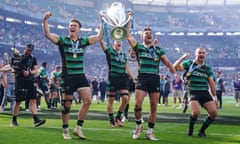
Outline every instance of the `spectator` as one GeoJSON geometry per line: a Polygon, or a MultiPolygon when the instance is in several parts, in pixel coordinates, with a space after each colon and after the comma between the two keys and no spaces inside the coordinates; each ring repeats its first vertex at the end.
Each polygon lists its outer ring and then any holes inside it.
{"type": "Polygon", "coordinates": [[[99,97],[98,93],[99,89],[99,84],[97,80],[97,76],[94,76],[93,82],[92,80],[91,83],[92,95],[92,99],[96,98],[95,99],[98,104],[99,102],[99,97]]]}
{"type": "Polygon", "coordinates": [[[215,79],[216,87],[216,91],[218,102],[218,109],[222,109],[222,93],[226,91],[225,90],[224,82],[221,76],[221,72],[219,71],[217,71],[216,74],[216,81],[215,79]]]}
{"type": "Polygon", "coordinates": [[[103,77],[102,80],[99,85],[100,95],[100,99],[102,103],[105,101],[106,93],[107,84],[105,80],[104,79],[103,77]]]}
{"type": "Polygon", "coordinates": [[[233,83],[235,92],[235,95],[236,107],[239,107],[240,103],[240,74],[238,74],[235,79],[233,83]]]}

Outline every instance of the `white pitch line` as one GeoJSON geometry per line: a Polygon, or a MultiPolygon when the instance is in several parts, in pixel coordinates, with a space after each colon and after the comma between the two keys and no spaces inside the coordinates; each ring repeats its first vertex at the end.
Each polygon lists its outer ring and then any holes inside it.
{"type": "MultiPolygon", "coordinates": [[[[128,129],[120,128],[122,129],[110,128],[84,128],[86,127],[82,128],[85,130],[94,131],[113,131],[126,132],[133,133],[134,130],[132,129],[133,130],[128,129]]],[[[240,137],[240,134],[231,134],[215,133],[209,133],[208,135],[220,136],[233,137],[240,137]]],[[[171,134],[175,133],[177,134],[181,134],[185,135],[185,133],[183,132],[170,131],[166,129],[162,130],[154,130],[154,132],[159,133],[166,133],[164,134],[168,133],[171,134]]],[[[44,127],[40,127],[38,128],[53,129],[57,129],[62,130],[62,128],[61,127],[53,126],[42,126],[44,127]]],[[[34,128],[36,127],[30,126],[20,126],[18,127],[29,128],[34,128]]],[[[0,125],[0,127],[10,127],[10,125],[0,125]]],[[[71,131],[71,128],[70,129],[71,131]]],[[[144,131],[145,133],[145,130],[144,131]]]]}

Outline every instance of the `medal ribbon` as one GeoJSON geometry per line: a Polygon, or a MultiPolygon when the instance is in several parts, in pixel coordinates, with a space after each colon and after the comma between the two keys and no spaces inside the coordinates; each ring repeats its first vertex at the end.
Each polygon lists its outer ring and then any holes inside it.
{"type": "Polygon", "coordinates": [[[203,65],[204,65],[204,63],[202,64],[198,64],[197,66],[193,66],[195,62],[194,60],[193,62],[189,68],[188,72],[191,74],[193,71],[199,68],[203,65]]]}
{"type": "Polygon", "coordinates": [[[145,44],[143,44],[146,49],[147,53],[148,53],[153,57],[151,58],[155,58],[153,59],[157,58],[156,52],[156,48],[154,44],[153,47],[153,51],[150,47],[149,49],[145,44]]]}
{"type": "Polygon", "coordinates": [[[118,53],[118,58],[121,64],[124,62],[124,56],[121,52],[119,55],[118,53]]]}
{"type": "Polygon", "coordinates": [[[76,41],[78,42],[74,43],[75,42],[71,41],[72,45],[72,49],[73,55],[77,55],[77,52],[79,44],[79,40],[76,41]]]}

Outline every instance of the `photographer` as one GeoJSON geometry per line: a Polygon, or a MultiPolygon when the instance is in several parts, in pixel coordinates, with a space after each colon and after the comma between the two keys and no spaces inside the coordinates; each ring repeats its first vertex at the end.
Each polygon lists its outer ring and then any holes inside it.
{"type": "Polygon", "coordinates": [[[11,63],[13,68],[14,68],[15,74],[15,79],[16,83],[15,87],[16,103],[14,106],[12,114],[12,121],[11,126],[18,126],[17,119],[21,102],[22,101],[26,99],[28,99],[30,104],[30,109],[32,113],[33,118],[35,127],[37,127],[45,123],[45,120],[40,120],[37,115],[36,98],[36,88],[34,85],[34,80],[33,82],[34,75],[38,73],[38,69],[37,62],[36,58],[32,55],[32,52],[34,48],[34,44],[27,44],[24,48],[24,50],[23,55],[17,54],[15,53],[12,59],[11,63]]]}
{"type": "Polygon", "coordinates": [[[2,69],[4,69],[4,65],[1,61],[0,63],[0,113],[4,111],[4,98],[5,100],[4,93],[4,88],[6,88],[7,82],[6,84],[6,79],[4,78],[5,76],[5,71],[2,69]]]}

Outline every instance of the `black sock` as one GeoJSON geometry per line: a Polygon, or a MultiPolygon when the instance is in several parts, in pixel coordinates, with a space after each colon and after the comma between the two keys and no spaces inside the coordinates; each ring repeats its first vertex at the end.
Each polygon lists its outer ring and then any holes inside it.
{"type": "Polygon", "coordinates": [[[116,117],[117,118],[119,118],[120,120],[122,112],[118,111],[116,117]]]}
{"type": "Polygon", "coordinates": [[[194,117],[190,116],[189,127],[188,133],[191,134],[192,134],[194,129],[194,125],[197,120],[197,118],[192,118],[194,117]]]}
{"type": "Polygon", "coordinates": [[[136,120],[136,123],[137,125],[141,125],[142,124],[142,120],[140,119],[141,120],[136,120]]]}
{"type": "Polygon", "coordinates": [[[148,122],[148,127],[153,129],[155,124],[151,122],[148,122]]]}
{"type": "Polygon", "coordinates": [[[128,116],[129,104],[127,104],[124,111],[124,115],[128,120],[128,116]]]}
{"type": "Polygon", "coordinates": [[[64,129],[68,128],[68,124],[63,124],[62,127],[64,129]]]}
{"type": "Polygon", "coordinates": [[[78,120],[77,123],[78,126],[82,127],[84,122],[84,120],[78,120]]]}
{"type": "Polygon", "coordinates": [[[33,119],[35,123],[39,121],[39,119],[37,115],[33,115],[33,119]]]}
{"type": "Polygon", "coordinates": [[[51,108],[51,104],[52,98],[49,98],[47,104],[48,108],[51,108]]]}
{"type": "Polygon", "coordinates": [[[214,119],[209,118],[211,117],[207,117],[204,121],[202,125],[202,126],[199,131],[204,132],[214,120],[214,119]]]}
{"type": "Polygon", "coordinates": [[[114,115],[115,114],[111,113],[109,115],[109,121],[114,123],[114,115]]]}
{"type": "Polygon", "coordinates": [[[12,118],[13,119],[11,120],[16,122],[17,120],[17,116],[13,116],[12,118]]]}

